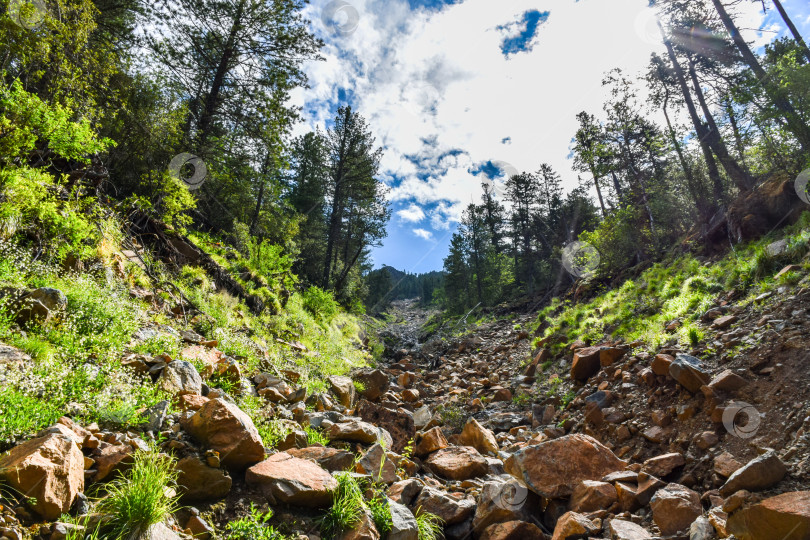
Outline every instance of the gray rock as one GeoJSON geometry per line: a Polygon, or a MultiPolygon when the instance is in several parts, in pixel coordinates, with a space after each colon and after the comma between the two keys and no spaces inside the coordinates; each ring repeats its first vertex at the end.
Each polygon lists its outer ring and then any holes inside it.
{"type": "Polygon", "coordinates": [[[670,364],[669,371],[670,376],[692,393],[697,393],[703,385],[707,385],[710,381],[710,376],[704,369],[701,361],[694,357],[683,354],[678,354],[675,360],[670,364]]]}
{"type": "Polygon", "coordinates": [[[202,395],[202,380],[199,374],[190,362],[177,360],[172,362],[164,369],[159,382],[160,387],[164,390],[173,395],[182,391],[202,395]]]}
{"type": "Polygon", "coordinates": [[[388,540],[418,540],[418,526],[415,517],[408,508],[388,498],[388,503],[392,518],[393,524],[388,536],[388,540]]]}

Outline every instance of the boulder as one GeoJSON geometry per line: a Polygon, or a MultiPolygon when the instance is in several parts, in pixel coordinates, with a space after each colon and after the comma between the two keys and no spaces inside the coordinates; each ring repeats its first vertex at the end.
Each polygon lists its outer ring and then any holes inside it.
{"type": "Polygon", "coordinates": [[[192,394],[202,394],[202,379],[194,366],[188,361],[177,360],[170,363],[164,368],[158,383],[160,388],[170,394],[175,395],[181,392],[192,394]]]}
{"type": "Polygon", "coordinates": [[[720,489],[720,493],[724,496],[728,496],[740,490],[757,491],[769,488],[780,482],[788,474],[785,466],[773,450],[770,450],[764,454],[752,460],[732,474],[720,489]]]}
{"type": "Polygon", "coordinates": [[[331,441],[341,441],[356,442],[364,444],[369,444],[382,443],[388,448],[393,448],[393,441],[391,435],[385,430],[370,423],[355,419],[349,419],[343,422],[336,423],[330,426],[327,431],[327,435],[331,441]]]}
{"type": "Polygon", "coordinates": [[[734,392],[742,388],[748,384],[746,380],[730,370],[724,370],[710,381],[708,386],[714,390],[725,392],[734,392]]]}
{"type": "Polygon", "coordinates": [[[612,519],[609,524],[610,536],[611,540],[644,540],[651,539],[654,537],[641,526],[629,521],[618,519],[612,519]]]}
{"type": "Polygon", "coordinates": [[[553,532],[552,540],[576,540],[594,535],[598,533],[600,529],[589,519],[585,515],[574,512],[567,512],[559,518],[553,532]]]}
{"type": "Polygon", "coordinates": [[[599,357],[601,366],[606,367],[611,365],[622,358],[627,353],[627,349],[619,347],[609,347],[601,347],[599,357]]]}
{"type": "Polygon", "coordinates": [[[483,531],[479,537],[479,540],[546,540],[547,536],[533,523],[522,521],[511,521],[507,522],[499,523],[490,526],[483,531]]]}
{"type": "Polygon", "coordinates": [[[353,380],[349,377],[343,376],[331,376],[327,378],[331,390],[335,395],[340,403],[347,408],[351,408],[354,404],[356,400],[356,391],[353,380]]]}
{"type": "Polygon", "coordinates": [[[351,530],[345,531],[339,536],[339,540],[380,540],[379,532],[377,531],[373,520],[367,511],[361,515],[360,520],[351,530]]]}
{"type": "Polygon", "coordinates": [[[437,426],[425,432],[417,435],[417,441],[414,450],[414,455],[421,457],[426,456],[440,449],[447,448],[449,444],[441,428],[437,426]]]}
{"type": "Polygon", "coordinates": [[[450,480],[463,480],[486,475],[489,468],[486,459],[478,453],[478,451],[471,447],[461,446],[463,447],[450,447],[439,450],[430,455],[425,462],[434,472],[450,480]]]}
{"type": "Polygon", "coordinates": [[[659,477],[665,477],[670,474],[673,470],[684,465],[686,461],[681,453],[668,453],[649,459],[643,463],[642,468],[644,471],[651,475],[659,477]]]}
{"type": "Polygon", "coordinates": [[[474,533],[477,535],[492,524],[510,521],[530,521],[535,512],[541,508],[539,498],[517,482],[513,477],[506,481],[490,481],[485,483],[478,498],[475,514],[472,524],[474,533]]]}
{"type": "Polygon", "coordinates": [[[104,443],[92,453],[92,458],[95,462],[95,467],[97,471],[93,479],[96,483],[112,478],[114,474],[123,472],[131,467],[134,461],[134,451],[132,447],[124,444],[120,445],[109,445],[104,443]]]}
{"type": "Polygon", "coordinates": [[[0,457],[0,479],[23,496],[34,500],[33,508],[39,515],[48,520],[56,520],[64,513],[68,512],[77,496],[84,490],[84,457],[81,451],[71,438],[58,433],[51,433],[46,436],[30,440],[15,447],[5,456],[0,457]]]}
{"type": "Polygon", "coordinates": [[[590,347],[577,350],[574,354],[570,373],[572,380],[582,381],[586,381],[600,370],[600,347],[590,347]]]}
{"type": "Polygon", "coordinates": [[[404,450],[405,446],[413,439],[416,433],[416,429],[413,416],[400,411],[390,409],[370,402],[366,400],[361,400],[357,405],[355,411],[355,415],[359,417],[364,421],[384,429],[389,433],[393,441],[393,445],[388,447],[395,452],[400,453],[404,450]]]}
{"type": "Polygon", "coordinates": [[[296,458],[284,452],[280,452],[271,456],[267,459],[247,469],[245,479],[247,485],[260,489],[268,499],[271,505],[281,503],[309,507],[324,507],[332,503],[332,492],[338,485],[336,480],[326,471],[311,461],[296,458]]]}
{"type": "Polygon", "coordinates": [[[423,483],[414,478],[411,478],[391,484],[387,492],[389,497],[396,502],[406,506],[410,506],[415,497],[419,495],[423,487],[423,483]]]}
{"type": "Polygon", "coordinates": [[[347,451],[328,447],[318,446],[311,446],[304,448],[293,448],[286,450],[286,453],[300,459],[308,459],[315,462],[321,467],[331,472],[347,471],[351,469],[354,464],[355,458],[353,454],[347,451]]]}
{"type": "Polygon", "coordinates": [[[222,465],[229,469],[240,470],[263,460],[266,453],[262,440],[251,419],[235,405],[218,398],[207,401],[193,416],[180,421],[185,430],[201,443],[219,453],[222,465]]]}
{"type": "Polygon", "coordinates": [[[388,505],[391,513],[392,521],[392,527],[387,537],[387,540],[418,540],[419,536],[418,525],[414,516],[407,507],[388,498],[388,505]]]}
{"type": "Polygon", "coordinates": [[[412,504],[411,508],[421,508],[421,512],[428,512],[436,515],[443,520],[445,526],[453,525],[464,521],[473,516],[476,504],[475,499],[462,493],[449,493],[432,486],[425,486],[412,504]]]}
{"type": "Polygon", "coordinates": [[[397,467],[391,456],[389,456],[380,444],[373,444],[357,462],[356,467],[356,472],[371,476],[374,482],[381,482],[385,484],[393,484],[397,479],[397,467]]]}
{"type": "Polygon", "coordinates": [[[657,491],[650,502],[653,515],[653,520],[664,536],[670,536],[683,531],[688,531],[690,525],[703,513],[699,494],[684,486],[677,484],[668,484],[667,486],[657,491]]]}
{"type": "Polygon", "coordinates": [[[606,482],[587,480],[583,480],[574,487],[573,492],[570,499],[568,508],[573,512],[586,513],[609,509],[617,500],[617,492],[615,486],[606,482]]]}
{"type": "Polygon", "coordinates": [[[379,399],[388,389],[390,385],[388,375],[384,372],[378,369],[364,369],[357,372],[353,376],[353,380],[358,382],[362,389],[358,392],[365,398],[372,401],[379,399]]]}
{"type": "Polygon", "coordinates": [[[490,454],[497,455],[498,451],[498,445],[493,433],[489,430],[485,428],[474,418],[470,417],[464,427],[459,439],[460,444],[473,447],[482,454],[490,454]]]}
{"type": "Polygon", "coordinates": [[[703,385],[707,385],[710,381],[709,374],[704,370],[702,362],[695,357],[679,353],[669,367],[669,375],[685,388],[693,393],[697,393],[703,385]]]}
{"type": "Polygon", "coordinates": [[[232,479],[223,469],[213,468],[194,456],[188,456],[176,462],[175,467],[178,473],[177,482],[183,501],[194,502],[222,499],[229,493],[232,485],[232,479]]]}
{"type": "Polygon", "coordinates": [[[547,441],[520,449],[509,457],[504,464],[506,472],[517,478],[536,494],[548,498],[568,497],[572,494],[574,486],[584,480],[598,480],[610,473],[623,470],[627,464],[614,455],[612,451],[588,435],[574,434],[547,441]]]}
{"type": "Polygon", "coordinates": [[[657,354],[651,363],[650,367],[655,375],[661,376],[665,376],[669,374],[669,370],[670,366],[675,360],[671,355],[665,354],[657,354]]]}
{"type": "Polygon", "coordinates": [[[729,518],[727,522],[727,531],[740,540],[805,540],[810,538],[810,491],[787,492],[767,499],[759,503],[734,513],[729,518]]]}

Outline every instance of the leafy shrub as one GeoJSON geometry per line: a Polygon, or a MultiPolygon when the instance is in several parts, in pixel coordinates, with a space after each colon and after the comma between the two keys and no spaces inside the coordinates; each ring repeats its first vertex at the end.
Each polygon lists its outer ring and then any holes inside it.
{"type": "Polygon", "coordinates": [[[226,528],[227,532],[226,540],[283,540],[285,537],[272,526],[266,524],[272,518],[273,514],[272,509],[265,512],[260,511],[253,502],[251,502],[249,515],[229,523],[226,528]]]}
{"type": "Polygon", "coordinates": [[[310,286],[302,295],[303,307],[320,322],[328,323],[332,321],[338,312],[338,305],[330,293],[315,286],[310,286]]]}
{"type": "Polygon", "coordinates": [[[309,426],[305,426],[305,431],[307,435],[307,441],[310,446],[317,444],[324,446],[326,446],[329,444],[330,440],[326,434],[321,430],[316,429],[309,426]]]}
{"type": "Polygon", "coordinates": [[[415,516],[418,527],[418,540],[438,540],[444,537],[444,533],[442,524],[443,520],[436,515],[428,512],[422,512],[421,507],[417,509],[415,516]]]}
{"type": "Polygon", "coordinates": [[[382,538],[386,537],[393,527],[393,520],[387,498],[383,492],[376,490],[374,495],[367,503],[373,521],[377,530],[382,538]]]}

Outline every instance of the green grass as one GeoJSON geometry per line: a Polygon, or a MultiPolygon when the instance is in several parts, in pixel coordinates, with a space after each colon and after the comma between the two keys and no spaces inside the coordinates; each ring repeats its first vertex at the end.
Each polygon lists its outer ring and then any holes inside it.
{"type": "Polygon", "coordinates": [[[317,444],[324,446],[328,446],[330,440],[326,434],[321,430],[313,428],[310,426],[306,426],[305,431],[307,435],[307,441],[310,446],[317,444]]]}
{"type": "Polygon", "coordinates": [[[374,490],[374,496],[366,503],[376,527],[382,539],[386,537],[393,527],[393,520],[387,498],[384,493],[384,490],[374,490]]]}
{"type": "Polygon", "coordinates": [[[163,521],[172,513],[177,510],[177,499],[167,496],[166,489],[174,485],[176,478],[173,462],[169,457],[153,452],[138,451],[135,455],[133,465],[129,473],[106,485],[107,495],[98,502],[96,510],[107,517],[102,530],[104,538],[119,539],[135,537],[147,530],[150,526],[163,521]]]}
{"type": "Polygon", "coordinates": [[[655,350],[673,338],[682,346],[694,345],[704,339],[697,325],[702,314],[711,307],[715,306],[718,298],[727,291],[734,289],[743,293],[742,303],[750,303],[756,296],[784,284],[796,284],[806,275],[809,265],[803,261],[810,249],[810,212],[805,212],[797,224],[754,242],[738,247],[724,258],[706,264],[690,254],[655,264],[635,278],[627,280],[619,287],[600,294],[585,302],[577,303],[555,299],[538,314],[534,328],[546,324],[543,336],[534,342],[551,337],[550,345],[555,353],[560,353],[565,346],[579,338],[592,344],[608,338],[621,338],[628,342],[640,340],[655,350]],[[781,237],[787,238],[788,248],[786,253],[775,257],[768,254],[766,247],[781,237]],[[803,264],[803,271],[774,280],[775,274],[785,266],[791,264],[803,264]],[[683,321],[678,332],[666,332],[666,325],[676,319],[683,321]]]}
{"type": "Polygon", "coordinates": [[[418,540],[440,540],[444,535],[442,519],[431,513],[422,511],[420,506],[415,515],[418,527],[418,540]]]}
{"type": "Polygon", "coordinates": [[[338,486],[333,493],[333,503],[320,519],[321,532],[325,538],[333,538],[353,528],[361,519],[364,509],[364,503],[362,490],[357,480],[348,473],[340,473],[335,476],[338,486]]]}

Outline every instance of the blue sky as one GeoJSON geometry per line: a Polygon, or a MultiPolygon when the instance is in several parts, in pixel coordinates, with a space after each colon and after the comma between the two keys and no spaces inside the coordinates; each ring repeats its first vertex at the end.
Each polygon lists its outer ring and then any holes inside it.
{"type": "MultiPolygon", "coordinates": [[[[374,265],[387,264],[413,273],[439,269],[463,208],[481,197],[481,182],[489,179],[500,189],[506,174],[539,168],[540,163],[550,163],[562,176],[567,189],[578,183],[570,158],[571,139],[576,130],[575,114],[583,110],[598,114],[606,97],[600,83],[604,73],[617,66],[632,75],[643,71],[652,52],[662,50],[654,18],[645,0],[313,0],[305,10],[314,32],[325,40],[324,61],[306,65],[311,87],[294,93],[293,102],[303,107],[306,121],[298,127],[298,133],[329,125],[338,105],[349,104],[365,116],[384,153],[379,177],[390,186],[393,215],[383,247],[373,250],[374,265]]],[[[786,31],[774,8],[763,18],[760,2],[742,2],[738,7],[738,20],[748,39],[760,46],[786,31]]],[[[810,37],[810,4],[805,0],[783,0],[784,5],[806,37],[810,37]]]]}

